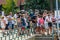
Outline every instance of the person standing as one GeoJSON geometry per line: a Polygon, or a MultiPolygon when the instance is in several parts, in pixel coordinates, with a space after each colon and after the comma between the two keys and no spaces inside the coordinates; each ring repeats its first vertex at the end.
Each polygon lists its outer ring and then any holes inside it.
{"type": "Polygon", "coordinates": [[[19,17],[17,17],[17,24],[18,34],[19,36],[22,30],[21,29],[23,26],[21,20],[21,18],[19,17]]]}
{"type": "Polygon", "coordinates": [[[1,20],[1,26],[3,34],[5,34],[5,33],[6,21],[5,22],[4,17],[2,17],[1,20]]]}
{"type": "Polygon", "coordinates": [[[12,31],[12,18],[10,16],[8,19],[8,28],[11,33],[12,31]]]}
{"type": "Polygon", "coordinates": [[[14,13],[14,18],[17,19],[17,18],[19,14],[20,13],[16,13],[15,15],[14,13]]]}
{"type": "Polygon", "coordinates": [[[46,21],[48,22],[49,32],[50,35],[52,32],[52,14],[51,16],[49,11],[49,13],[46,21]]]}
{"type": "Polygon", "coordinates": [[[44,22],[43,15],[42,17],[41,15],[39,20],[40,26],[41,34],[44,34],[45,31],[44,28],[45,30],[44,26],[44,22]]]}
{"type": "Polygon", "coordinates": [[[4,29],[8,29],[8,18],[6,14],[4,17],[4,19],[6,22],[6,28],[4,29]]]}

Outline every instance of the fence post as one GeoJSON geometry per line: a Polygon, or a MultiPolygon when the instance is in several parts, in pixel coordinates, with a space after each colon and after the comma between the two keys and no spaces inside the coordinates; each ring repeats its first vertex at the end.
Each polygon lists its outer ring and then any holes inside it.
{"type": "Polygon", "coordinates": [[[2,37],[0,37],[0,40],[2,40],[2,37]]]}

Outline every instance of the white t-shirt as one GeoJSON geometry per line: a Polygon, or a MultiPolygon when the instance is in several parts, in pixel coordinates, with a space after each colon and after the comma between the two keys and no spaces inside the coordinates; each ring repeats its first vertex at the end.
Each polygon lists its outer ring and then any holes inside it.
{"type": "Polygon", "coordinates": [[[46,16],[44,24],[46,29],[48,29],[48,24],[47,20],[51,21],[52,23],[52,17],[50,15],[50,20],[48,16],[46,16]]]}
{"type": "Polygon", "coordinates": [[[26,25],[27,27],[28,25],[27,20],[28,19],[24,18],[26,25]]]}
{"type": "Polygon", "coordinates": [[[39,22],[40,18],[37,18],[37,26],[39,26],[39,22]]]}
{"type": "Polygon", "coordinates": [[[12,24],[15,24],[15,22],[16,21],[12,20],[12,24]]]}
{"type": "Polygon", "coordinates": [[[47,20],[51,22],[52,22],[52,16],[48,17],[47,15],[46,21],[47,23],[47,20]]]}
{"type": "Polygon", "coordinates": [[[3,20],[1,20],[1,28],[5,28],[5,25],[3,20]]]}
{"type": "Polygon", "coordinates": [[[48,26],[48,22],[46,21],[48,17],[47,15],[44,22],[45,29],[46,28],[47,30],[48,26]]]}
{"type": "Polygon", "coordinates": [[[17,18],[17,16],[18,15],[14,14],[14,18],[17,18]]]}
{"type": "Polygon", "coordinates": [[[48,16],[46,16],[44,24],[45,23],[47,23],[47,21],[46,21],[48,18],[48,16]]]}
{"type": "Polygon", "coordinates": [[[6,22],[7,25],[8,23],[8,17],[7,19],[4,15],[4,19],[6,22]]]}
{"type": "Polygon", "coordinates": [[[10,15],[6,16],[9,18],[12,18],[12,16],[10,15]]]}

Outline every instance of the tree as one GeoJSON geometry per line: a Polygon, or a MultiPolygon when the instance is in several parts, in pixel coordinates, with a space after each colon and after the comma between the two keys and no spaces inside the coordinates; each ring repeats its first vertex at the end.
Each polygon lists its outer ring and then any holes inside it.
{"type": "Polygon", "coordinates": [[[53,0],[49,0],[50,2],[50,9],[53,10],[53,0]]]}
{"type": "Polygon", "coordinates": [[[1,5],[3,6],[3,9],[1,9],[5,11],[5,13],[14,12],[14,10],[15,4],[13,0],[6,0],[6,4],[1,5]]]}
{"type": "Polygon", "coordinates": [[[26,0],[25,8],[29,9],[27,8],[36,9],[49,9],[50,7],[49,2],[48,4],[47,0],[26,0]]]}

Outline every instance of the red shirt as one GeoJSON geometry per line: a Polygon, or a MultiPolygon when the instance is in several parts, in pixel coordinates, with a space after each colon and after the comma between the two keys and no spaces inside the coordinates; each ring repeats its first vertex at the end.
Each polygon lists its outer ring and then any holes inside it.
{"type": "Polygon", "coordinates": [[[44,24],[44,19],[43,18],[39,18],[41,19],[39,20],[40,24],[44,24]]]}

